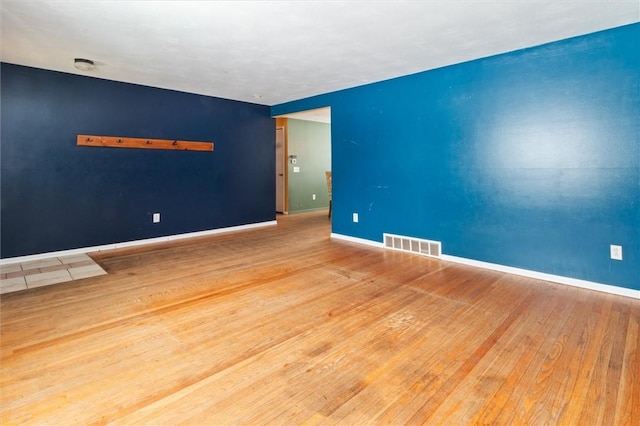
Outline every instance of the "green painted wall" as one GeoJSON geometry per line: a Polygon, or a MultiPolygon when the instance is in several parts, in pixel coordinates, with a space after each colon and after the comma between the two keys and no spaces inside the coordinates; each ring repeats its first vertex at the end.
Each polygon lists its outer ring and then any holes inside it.
{"type": "Polygon", "coordinates": [[[288,179],[289,209],[290,213],[328,208],[329,204],[328,193],[326,184],[325,171],[331,170],[331,128],[330,124],[299,120],[288,119],[288,156],[296,155],[298,162],[294,165],[288,159],[288,179]],[[299,167],[299,172],[294,172],[294,167],[299,167]],[[317,196],[313,201],[313,194],[317,196]]]}

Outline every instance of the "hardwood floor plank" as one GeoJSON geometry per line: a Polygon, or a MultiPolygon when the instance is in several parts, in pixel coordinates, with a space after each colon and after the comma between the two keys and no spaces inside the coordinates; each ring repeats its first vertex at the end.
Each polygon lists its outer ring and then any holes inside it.
{"type": "MultiPolygon", "coordinates": [[[[550,303],[545,297],[536,297],[522,314],[518,316],[512,325],[495,343],[456,388],[454,393],[430,416],[428,423],[443,424],[490,424],[496,422],[480,421],[480,417],[486,407],[501,411],[504,407],[504,402],[513,392],[514,381],[519,381],[524,370],[530,361],[536,347],[534,341],[541,341],[543,336],[548,336],[553,329],[554,310],[562,311],[563,306],[559,304],[561,298],[557,298],[558,304],[550,303]],[[524,340],[526,345],[520,343],[524,340]]],[[[571,307],[571,303],[565,303],[565,308],[571,307]]]]}
{"type": "Polygon", "coordinates": [[[338,240],[331,240],[326,211],[278,217],[278,226],[91,254],[109,274],[0,296],[0,424],[346,424],[634,424],[640,414],[640,301],[635,300],[338,240]]]}
{"type": "Polygon", "coordinates": [[[476,341],[478,345],[476,349],[444,383],[438,390],[437,395],[424,403],[413,415],[409,420],[409,423],[426,423],[432,415],[434,410],[440,406],[450,395],[458,385],[462,378],[466,377],[473,368],[489,351],[495,344],[514,323],[516,320],[529,305],[533,299],[529,295],[527,298],[514,305],[513,310],[493,329],[491,334],[481,341],[476,341]]]}
{"type": "Polygon", "coordinates": [[[527,296],[529,292],[515,286],[505,287],[489,285],[483,298],[470,305],[457,303],[458,309],[452,309],[449,320],[436,324],[432,324],[436,338],[424,349],[425,365],[420,369],[420,373],[409,378],[407,388],[376,417],[377,421],[383,423],[405,424],[412,421],[419,422],[418,416],[427,417],[430,409],[435,409],[446,398],[451,386],[455,386],[464,376],[464,372],[472,362],[482,356],[482,351],[478,351],[484,341],[489,340],[498,327],[508,319],[510,310],[505,306],[518,306],[527,296]],[[495,303],[496,294],[500,294],[500,303],[495,303]],[[455,324],[464,324],[464,327],[456,327],[455,324]]]}
{"type": "Polygon", "coordinates": [[[625,358],[623,366],[623,376],[619,399],[620,406],[616,408],[616,421],[618,424],[631,425],[640,417],[640,386],[637,385],[640,380],[640,312],[632,311],[630,317],[630,322],[627,335],[627,342],[625,350],[625,358]]]}
{"type": "MultiPolygon", "coordinates": [[[[100,371],[105,367],[101,361],[93,356],[93,352],[105,351],[121,363],[120,370],[128,370],[135,367],[129,361],[141,364],[135,377],[128,377],[127,381],[130,386],[135,386],[139,381],[142,388],[146,379],[154,374],[162,374],[169,377],[173,366],[165,366],[162,371],[145,371],[153,365],[147,363],[157,351],[159,356],[165,356],[168,347],[178,354],[189,353],[189,357],[179,357],[188,360],[193,367],[202,363],[201,369],[194,368],[194,375],[186,377],[181,376],[177,383],[167,383],[165,393],[171,393],[187,384],[196,382],[251,355],[292,336],[300,329],[311,326],[308,322],[314,319],[321,321],[324,317],[313,310],[298,310],[297,315],[288,314],[288,318],[295,326],[284,327],[276,322],[257,322],[252,318],[245,316],[240,312],[237,321],[232,317],[218,317],[217,312],[210,314],[196,305],[181,307],[191,315],[197,316],[201,327],[195,327],[191,324],[187,324],[186,333],[195,338],[193,343],[188,340],[180,339],[180,347],[174,339],[183,337],[175,331],[175,325],[161,316],[150,316],[119,325],[118,336],[128,331],[123,338],[132,345],[122,347],[117,340],[110,339],[109,330],[96,336],[90,336],[88,342],[83,339],[69,341],[71,347],[57,346],[55,351],[70,354],[59,361],[64,365],[53,364],[49,367],[52,375],[57,370],[72,371],[71,377],[79,375],[81,371],[74,371],[76,365],[82,370],[88,368],[94,371],[100,371]],[[211,343],[207,340],[202,340],[202,335],[212,339],[222,339],[230,341],[223,352],[218,349],[223,343],[213,347],[217,350],[213,353],[206,352],[206,347],[211,343]],[[74,354],[82,354],[79,359],[74,359],[74,354]]],[[[270,318],[279,315],[290,307],[268,299],[269,303],[260,304],[263,314],[270,318]]],[[[299,309],[317,307],[325,314],[326,307],[317,303],[311,306],[302,300],[297,300],[299,309]]],[[[344,292],[335,298],[332,308],[339,309],[344,292]]],[[[168,317],[172,318],[177,315],[185,318],[183,313],[172,311],[168,317]]],[[[223,314],[226,310],[224,306],[216,305],[223,314]]],[[[123,395],[128,401],[131,393],[123,395]]],[[[153,398],[160,397],[156,390],[153,398]]],[[[247,299],[247,295],[234,295],[247,299]]],[[[310,281],[309,288],[313,288],[314,283],[310,281]]],[[[139,404],[143,404],[146,399],[141,396],[142,400],[139,404]]],[[[108,377],[102,380],[108,384],[108,377]]],[[[36,357],[44,356],[37,352],[36,357]]],[[[198,305],[206,305],[205,301],[198,305]]],[[[44,357],[52,358],[52,354],[44,357]]],[[[120,406],[121,413],[125,410],[120,406]]]]}
{"type": "MultiPolygon", "coordinates": [[[[517,414],[523,408],[523,400],[527,391],[546,356],[545,348],[549,338],[558,335],[566,324],[566,320],[575,308],[577,301],[572,289],[547,287],[547,295],[542,294],[538,301],[541,306],[533,307],[526,321],[522,321],[518,338],[512,345],[519,345],[525,348],[497,391],[469,423],[478,424],[515,424],[515,418],[517,414]],[[551,295],[549,290],[554,290],[551,295]]],[[[503,359],[497,356],[497,360],[503,359]]]]}
{"type": "MultiPolygon", "coordinates": [[[[599,382],[603,366],[598,360],[598,356],[601,352],[602,346],[606,344],[608,327],[608,321],[611,317],[611,301],[605,296],[600,299],[591,299],[591,307],[583,311],[583,320],[581,328],[577,331],[579,345],[577,354],[572,360],[571,366],[579,366],[573,388],[567,395],[565,402],[568,408],[576,405],[587,406],[592,403],[593,396],[589,398],[589,389],[594,380],[599,382]]],[[[597,407],[583,411],[567,409],[560,420],[565,424],[578,423],[581,417],[588,413],[590,416],[594,416],[600,405],[596,402],[597,407]]]]}
{"type": "Polygon", "coordinates": [[[618,413],[616,409],[619,405],[619,401],[623,396],[621,391],[624,383],[621,379],[626,346],[626,340],[629,322],[629,312],[625,309],[616,315],[617,318],[611,331],[613,339],[611,351],[611,355],[607,371],[607,377],[605,389],[605,393],[606,397],[604,403],[603,424],[614,424],[618,413]]]}
{"type": "MultiPolygon", "coordinates": [[[[183,398],[173,406],[162,403],[156,404],[156,407],[149,407],[150,410],[160,409],[164,412],[170,413],[175,412],[196,394],[205,393],[208,387],[231,389],[234,391],[221,393],[219,401],[216,397],[210,402],[215,403],[215,413],[218,419],[227,419],[236,415],[237,406],[259,408],[254,398],[263,399],[265,394],[272,394],[268,390],[281,375],[302,374],[309,375],[312,367],[300,362],[300,358],[309,359],[323,352],[313,346],[306,355],[295,350],[300,347],[308,347],[304,342],[310,339],[315,345],[319,340],[321,348],[336,346],[335,337],[337,331],[346,332],[352,330],[364,329],[385,312],[389,311],[412,301],[415,295],[410,292],[401,292],[395,291],[389,296],[389,300],[378,295],[352,310],[334,313],[330,316],[326,312],[321,326],[308,330],[261,353],[249,366],[251,374],[242,371],[247,368],[246,363],[240,363],[224,371],[207,381],[200,382],[184,394],[183,398]],[[261,393],[251,392],[255,388],[262,389],[261,393]],[[291,357],[292,351],[297,356],[291,357]]],[[[137,423],[139,419],[135,416],[125,418],[125,422],[130,421],[137,423]]],[[[264,407],[269,410],[274,410],[273,404],[265,403],[264,407]]],[[[307,393],[310,378],[308,376],[304,382],[307,393]]],[[[191,411],[181,416],[194,415],[191,411]]],[[[276,393],[283,388],[275,386],[276,393]]],[[[282,401],[281,395],[277,398],[282,401]]]]}
{"type": "MultiPolygon", "coordinates": [[[[215,273],[192,275],[182,278],[179,288],[174,278],[167,278],[163,272],[161,280],[154,282],[152,288],[147,289],[146,285],[136,286],[138,280],[135,276],[124,282],[117,282],[115,287],[129,289],[109,291],[108,295],[112,303],[95,312],[90,302],[97,296],[92,292],[93,288],[87,289],[86,296],[81,298],[74,297],[71,301],[66,297],[62,304],[51,303],[46,313],[47,322],[39,322],[25,330],[22,322],[31,320],[28,314],[17,319],[9,319],[3,323],[4,341],[10,343],[12,338],[25,340],[24,332],[39,333],[47,340],[51,340],[53,334],[63,334],[61,328],[68,327],[78,333],[78,329],[86,330],[104,324],[108,326],[114,319],[125,320],[140,313],[148,314],[149,310],[170,308],[177,303],[190,303],[194,299],[204,298],[224,292],[233,292],[256,284],[265,285],[262,269],[255,266],[250,270],[238,272],[230,275],[224,271],[215,270],[215,273]],[[58,316],[51,311],[55,308],[65,309],[69,303],[74,304],[74,316],[58,316]],[[22,321],[14,328],[18,331],[12,336],[12,326],[14,321],[22,321]],[[187,296],[185,292],[194,290],[194,296],[187,296]],[[191,284],[183,285],[184,280],[191,284]],[[175,289],[180,288],[180,293],[175,289]]],[[[270,279],[277,279],[281,272],[286,275],[295,273],[302,274],[309,273],[309,268],[315,269],[320,268],[321,262],[332,262],[339,266],[340,258],[339,250],[335,250],[334,254],[330,257],[318,259],[318,253],[314,252],[307,256],[300,254],[302,266],[283,272],[278,269],[279,265],[266,266],[270,279]],[[313,263],[304,267],[306,259],[313,259],[313,263]]],[[[40,312],[42,308],[39,305],[36,309],[40,312]]],[[[101,289],[101,296],[105,292],[101,289]]],[[[363,269],[369,265],[364,264],[363,269]]]]}

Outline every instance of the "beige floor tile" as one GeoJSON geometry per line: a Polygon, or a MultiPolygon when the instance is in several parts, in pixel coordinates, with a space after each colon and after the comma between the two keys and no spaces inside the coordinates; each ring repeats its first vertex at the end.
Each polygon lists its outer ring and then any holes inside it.
{"type": "Polygon", "coordinates": [[[101,275],[105,275],[106,273],[99,265],[95,264],[94,265],[78,267],[76,268],[71,268],[68,270],[71,275],[73,279],[78,279],[91,277],[101,275]]]}
{"type": "Polygon", "coordinates": [[[23,277],[14,277],[16,278],[11,278],[0,280],[0,287],[3,286],[9,286],[21,283],[24,284],[25,282],[25,278],[23,277]]]}
{"type": "Polygon", "coordinates": [[[96,263],[92,260],[87,260],[83,261],[68,263],[64,264],[69,268],[76,268],[86,266],[96,265],[96,263]]]}
{"type": "Polygon", "coordinates": [[[21,271],[22,269],[19,263],[14,263],[16,264],[12,264],[0,265],[0,273],[4,274],[14,272],[21,271]]]}
{"type": "Polygon", "coordinates": [[[26,284],[14,284],[16,285],[8,286],[4,286],[0,287],[0,294],[3,294],[15,292],[25,290],[27,289],[26,284]]]}
{"type": "Polygon", "coordinates": [[[27,276],[26,279],[28,288],[32,288],[44,286],[58,283],[72,280],[71,276],[68,272],[68,270],[62,270],[60,271],[55,271],[33,275],[27,276]]]}
{"type": "Polygon", "coordinates": [[[84,254],[79,254],[75,255],[63,256],[58,258],[61,262],[65,264],[69,264],[79,262],[90,260],[92,260],[88,255],[84,254]]]}
{"type": "Polygon", "coordinates": [[[0,294],[55,284],[78,279],[86,278],[108,274],[86,254],[79,254],[77,255],[63,256],[56,258],[50,258],[18,263],[7,264],[0,266],[0,294]]]}
{"type": "Polygon", "coordinates": [[[23,290],[27,289],[26,283],[24,277],[19,277],[17,278],[12,278],[8,279],[0,280],[0,294],[3,294],[11,292],[23,290]]]}
{"type": "Polygon", "coordinates": [[[43,273],[62,270],[69,269],[69,265],[61,264],[57,265],[53,265],[47,267],[39,268],[39,273],[43,273]]]}
{"type": "Polygon", "coordinates": [[[24,271],[22,270],[14,272],[8,273],[6,274],[6,278],[24,277],[30,275],[32,275],[40,273],[40,269],[29,269],[31,270],[24,271]]]}
{"type": "Polygon", "coordinates": [[[63,264],[60,260],[56,258],[47,258],[49,259],[44,259],[31,261],[27,262],[22,262],[21,265],[23,270],[27,270],[34,269],[43,268],[51,266],[63,264]]]}

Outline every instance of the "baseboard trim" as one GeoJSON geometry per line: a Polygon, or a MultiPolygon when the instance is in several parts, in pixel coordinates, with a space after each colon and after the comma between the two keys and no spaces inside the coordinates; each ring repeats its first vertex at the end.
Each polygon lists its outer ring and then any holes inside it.
{"type": "Polygon", "coordinates": [[[298,210],[289,210],[288,213],[291,214],[298,214],[315,212],[324,210],[327,211],[328,211],[329,207],[327,206],[323,207],[320,207],[308,209],[298,210]]]}
{"type": "MultiPolygon", "coordinates": [[[[561,284],[612,294],[638,299],[640,299],[640,290],[637,290],[567,277],[545,273],[513,267],[470,259],[443,254],[439,258],[445,261],[457,263],[480,268],[493,270],[561,284]]],[[[383,243],[370,240],[347,236],[340,234],[332,233],[331,238],[357,243],[379,248],[384,248],[383,243]]]]}
{"type": "Polygon", "coordinates": [[[146,239],[88,247],[37,254],[0,259],[0,265],[37,260],[54,257],[58,257],[108,250],[165,242],[173,241],[204,236],[240,231],[269,226],[277,225],[277,220],[263,222],[208,230],[146,239]]]}
{"type": "Polygon", "coordinates": [[[448,255],[443,255],[439,258],[443,260],[467,265],[477,267],[523,276],[536,279],[588,289],[596,291],[619,295],[633,298],[640,299],[640,291],[626,288],[567,277],[550,274],[485,262],[448,255]]]}
{"type": "Polygon", "coordinates": [[[383,248],[383,243],[365,239],[358,238],[336,233],[331,233],[331,238],[345,241],[357,243],[379,248],[383,248]]]}

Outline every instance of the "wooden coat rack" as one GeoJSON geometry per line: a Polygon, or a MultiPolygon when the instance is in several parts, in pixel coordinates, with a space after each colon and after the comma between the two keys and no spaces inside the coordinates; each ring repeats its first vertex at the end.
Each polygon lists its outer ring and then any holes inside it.
{"type": "Polygon", "coordinates": [[[159,139],[133,138],[125,137],[102,136],[88,135],[77,135],[77,146],[111,147],[120,148],[164,149],[169,150],[196,151],[214,151],[214,146],[213,142],[203,142],[159,139]]]}

